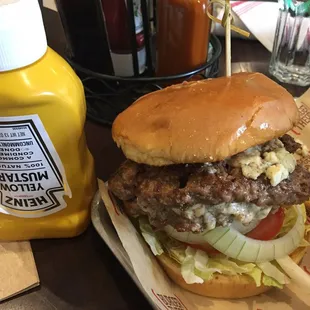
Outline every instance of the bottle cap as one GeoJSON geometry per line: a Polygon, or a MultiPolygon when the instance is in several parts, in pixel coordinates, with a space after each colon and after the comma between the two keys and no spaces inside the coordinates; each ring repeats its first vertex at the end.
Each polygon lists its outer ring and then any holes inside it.
{"type": "Polygon", "coordinates": [[[12,70],[27,66],[39,60],[45,53],[47,49],[47,43],[45,31],[39,4],[37,0],[0,0],[0,72],[12,70]]]}

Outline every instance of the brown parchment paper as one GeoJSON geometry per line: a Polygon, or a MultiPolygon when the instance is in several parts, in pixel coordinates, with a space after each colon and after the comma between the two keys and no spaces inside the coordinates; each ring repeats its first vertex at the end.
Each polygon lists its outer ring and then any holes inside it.
{"type": "MultiPolygon", "coordinates": [[[[127,217],[118,206],[116,201],[109,194],[106,186],[103,181],[99,181],[99,188],[101,197],[107,210],[121,242],[129,258],[140,287],[156,309],[160,309],[164,310],[171,309],[175,310],[186,309],[190,310],[213,309],[222,310],[226,309],[233,310],[289,310],[293,309],[302,310],[310,309],[310,293],[292,283],[288,285],[282,290],[278,289],[274,289],[262,295],[238,300],[226,300],[203,297],[189,292],[172,283],[161,268],[145,242],[138,232],[127,217]]],[[[310,148],[310,89],[305,94],[296,100],[300,113],[300,122],[288,133],[304,143],[310,148]]],[[[300,266],[310,275],[310,251],[308,251],[300,266]]],[[[310,167],[310,159],[306,158],[302,163],[309,169],[310,167]]],[[[113,248],[113,238],[109,238],[110,243],[109,246],[113,248]]]]}
{"type": "Polygon", "coordinates": [[[54,11],[57,11],[57,9],[56,5],[55,0],[43,0],[43,7],[49,8],[50,9],[54,11]]]}
{"type": "Polygon", "coordinates": [[[39,279],[33,255],[30,244],[27,240],[23,242],[14,242],[0,243],[0,302],[6,299],[14,296],[27,290],[39,285],[39,279]]]}

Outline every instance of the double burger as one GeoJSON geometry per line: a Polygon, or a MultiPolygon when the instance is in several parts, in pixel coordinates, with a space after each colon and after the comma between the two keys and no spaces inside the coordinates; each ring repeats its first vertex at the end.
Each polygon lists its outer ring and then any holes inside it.
{"type": "Polygon", "coordinates": [[[200,295],[223,298],[239,298],[257,295],[273,287],[282,287],[290,281],[291,276],[280,263],[287,256],[299,264],[307,248],[307,233],[309,229],[304,202],[310,198],[310,172],[299,163],[309,154],[307,148],[287,133],[298,123],[299,114],[293,97],[283,88],[262,74],[256,73],[240,73],[229,77],[177,84],[144,96],[117,117],[112,128],[113,138],[125,155],[127,159],[110,178],[108,184],[110,192],[121,202],[125,212],[133,221],[168,275],[182,287],[200,295]]]}

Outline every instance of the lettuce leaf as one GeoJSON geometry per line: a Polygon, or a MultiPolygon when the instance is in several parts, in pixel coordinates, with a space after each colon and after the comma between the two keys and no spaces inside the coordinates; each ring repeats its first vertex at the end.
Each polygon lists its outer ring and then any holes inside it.
{"type": "MultiPolygon", "coordinates": [[[[257,286],[263,284],[267,286],[272,286],[282,288],[289,280],[280,267],[270,262],[258,264],[250,263],[246,263],[226,257],[221,254],[217,256],[210,258],[205,251],[197,250],[168,236],[162,232],[154,232],[151,226],[146,218],[140,218],[139,222],[142,235],[150,247],[154,255],[160,255],[165,252],[171,258],[181,265],[181,273],[185,281],[190,284],[195,283],[201,283],[212,279],[215,273],[230,275],[246,274],[254,280],[257,286]]],[[[297,214],[293,207],[285,209],[285,217],[284,224],[278,235],[279,237],[285,234],[292,228],[295,223],[297,214]]],[[[302,210],[306,222],[305,206],[301,205],[302,210]]],[[[300,246],[307,246],[308,243],[305,239],[300,246]]],[[[307,225],[309,232],[310,230],[310,225],[307,225]]]]}
{"type": "MultiPolygon", "coordinates": [[[[199,275],[203,280],[207,281],[211,279],[212,279],[214,273],[222,273],[222,269],[212,267],[209,263],[209,258],[206,252],[199,250],[195,250],[194,258],[195,262],[195,273],[199,275]]],[[[193,249],[189,247],[185,250],[193,249]]]]}
{"type": "Polygon", "coordinates": [[[253,271],[247,272],[247,275],[251,277],[254,280],[257,287],[261,286],[262,278],[262,270],[256,267],[255,267],[251,270],[253,271]]]}
{"type": "Polygon", "coordinates": [[[287,276],[274,265],[270,262],[265,262],[263,263],[259,263],[257,264],[264,274],[265,275],[270,277],[276,281],[281,285],[289,283],[289,280],[287,276]]]}
{"type": "Polygon", "coordinates": [[[271,277],[268,276],[264,274],[262,278],[262,283],[266,286],[270,286],[277,287],[281,289],[283,288],[283,285],[281,284],[277,281],[271,277]]]}
{"type": "MultiPolygon", "coordinates": [[[[293,227],[296,221],[297,215],[295,208],[289,207],[285,208],[284,207],[285,216],[283,225],[279,233],[278,233],[277,237],[281,237],[288,233],[293,227]]],[[[302,213],[304,219],[305,225],[305,234],[307,234],[310,230],[310,226],[307,222],[307,218],[306,209],[304,204],[302,204],[298,206],[300,209],[302,213]]],[[[309,246],[309,242],[304,239],[303,239],[300,246],[309,246]]]]}
{"type": "Polygon", "coordinates": [[[245,273],[245,274],[250,272],[254,269],[255,265],[256,264],[250,263],[244,263],[238,264],[234,261],[227,258],[215,258],[209,260],[209,266],[213,268],[220,269],[223,274],[230,275],[234,275],[241,274],[245,273]]]}
{"type": "MultiPolygon", "coordinates": [[[[281,229],[277,236],[277,237],[281,237],[288,233],[291,230],[295,223],[297,218],[297,213],[295,209],[296,208],[288,207],[286,208],[284,208],[285,218],[281,229]]],[[[304,213],[303,208],[304,210],[304,205],[300,205],[303,215],[304,213]]]]}
{"type": "Polygon", "coordinates": [[[141,233],[143,237],[149,246],[152,252],[155,256],[160,255],[164,253],[164,251],[157,237],[152,228],[148,222],[146,218],[141,217],[139,220],[139,222],[141,233]]]}
{"type": "Polygon", "coordinates": [[[181,273],[183,278],[187,284],[199,283],[203,283],[204,282],[203,278],[199,277],[195,272],[195,250],[189,247],[185,250],[186,254],[185,258],[181,264],[181,273]]]}
{"type": "Polygon", "coordinates": [[[231,260],[227,258],[212,258],[208,257],[207,253],[203,251],[194,249],[188,246],[185,251],[185,257],[181,263],[181,273],[184,279],[188,284],[197,283],[203,283],[203,281],[207,281],[213,278],[214,273],[218,273],[228,275],[246,274],[250,276],[255,282],[257,286],[260,286],[261,284],[262,271],[253,263],[246,263],[238,262],[231,260]]]}
{"type": "Polygon", "coordinates": [[[221,273],[221,269],[210,268],[208,265],[209,256],[205,252],[200,250],[196,250],[188,246],[185,251],[185,258],[181,262],[181,273],[183,278],[187,284],[199,283],[203,283],[205,281],[211,280],[215,272],[221,273]]]}

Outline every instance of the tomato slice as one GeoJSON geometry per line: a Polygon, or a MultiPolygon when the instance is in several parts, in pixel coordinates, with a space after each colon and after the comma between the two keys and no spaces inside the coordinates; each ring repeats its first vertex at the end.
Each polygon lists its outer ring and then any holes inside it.
{"type": "MultiPolygon", "coordinates": [[[[283,208],[279,208],[277,212],[273,214],[269,213],[267,217],[260,221],[259,223],[253,230],[246,234],[247,237],[258,240],[270,240],[274,238],[278,233],[283,225],[285,214],[283,208]]],[[[211,256],[214,255],[219,254],[220,252],[207,243],[201,244],[191,244],[185,243],[187,246],[204,251],[211,256]]]]}
{"type": "Polygon", "coordinates": [[[274,238],[278,233],[283,225],[285,214],[283,208],[279,208],[277,212],[273,214],[269,213],[267,217],[260,221],[259,223],[253,230],[246,234],[247,237],[258,240],[270,240],[274,238]]]}
{"type": "MultiPolygon", "coordinates": [[[[270,240],[274,238],[278,234],[280,230],[283,225],[285,214],[283,208],[279,208],[277,212],[273,214],[269,213],[267,217],[260,221],[259,223],[253,230],[246,234],[247,237],[258,240],[270,240]]],[[[204,251],[211,256],[221,253],[207,243],[201,244],[189,244],[185,243],[186,245],[191,247],[195,249],[203,250],[204,251]]]]}

